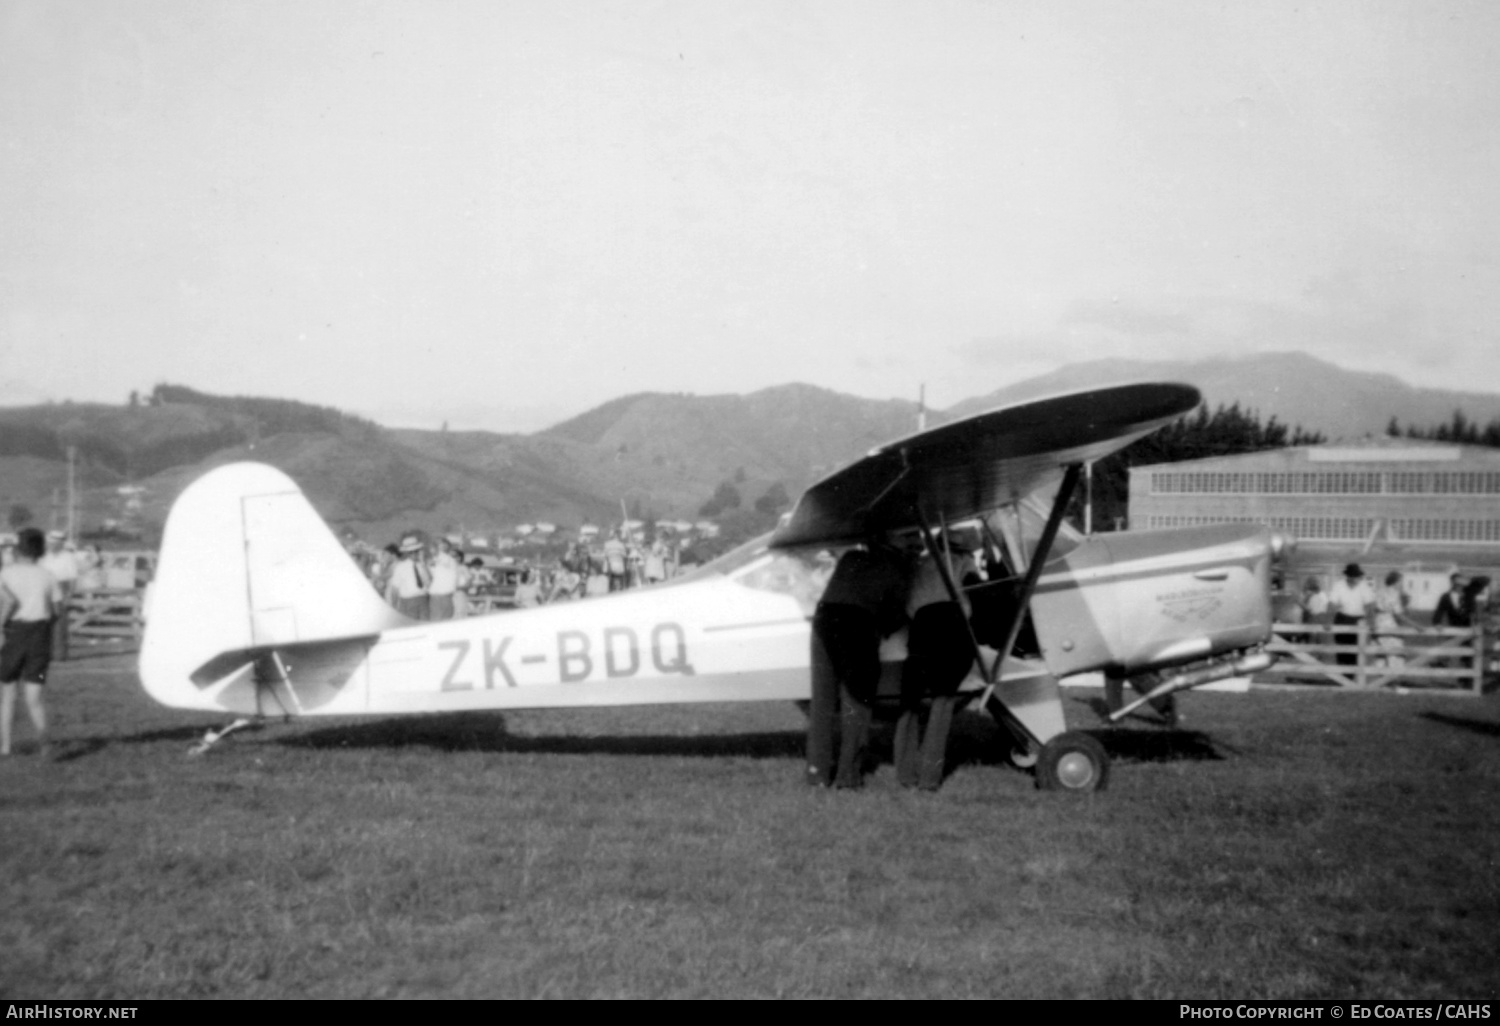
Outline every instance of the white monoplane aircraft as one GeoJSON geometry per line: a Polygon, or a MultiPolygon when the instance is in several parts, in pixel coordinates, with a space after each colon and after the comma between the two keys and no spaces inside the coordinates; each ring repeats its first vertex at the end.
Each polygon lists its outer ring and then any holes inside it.
{"type": "MultiPolygon", "coordinates": [[[[978,519],[991,575],[971,585],[974,665],[963,690],[1009,730],[1018,766],[1034,766],[1041,787],[1094,791],[1107,781],[1108,756],[1094,737],[1066,728],[1057,678],[1092,669],[1135,683],[1144,696],[1112,718],[1180,689],[1263,668],[1270,623],[1269,570],[1275,541],[1263,527],[1235,525],[1077,536],[1062,521],[1083,466],[1127,445],[1199,405],[1198,391],[1180,384],[1141,384],[1095,390],[1008,407],[937,427],[881,447],[808,489],[780,529],[670,583],[593,599],[444,622],[414,622],[393,611],[373,590],[295,484],[277,469],[247,462],[214,469],[183,491],[167,521],[140,660],[142,682],[153,697],[168,706],[259,716],[427,713],[465,710],[808,699],[810,618],[835,553],[877,532],[916,531],[929,540],[939,526],[978,519]]],[[[897,692],[906,639],[900,632],[885,643],[882,694],[897,692]]]]}

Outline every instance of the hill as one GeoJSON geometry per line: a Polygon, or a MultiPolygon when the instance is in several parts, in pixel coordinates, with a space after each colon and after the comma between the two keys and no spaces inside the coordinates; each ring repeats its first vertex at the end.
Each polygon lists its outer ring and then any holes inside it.
{"type": "Polygon", "coordinates": [[[388,541],[404,529],[491,531],[542,519],[566,526],[617,521],[623,509],[640,518],[697,518],[699,508],[726,483],[737,490],[747,508],[767,492],[795,494],[815,477],[884,440],[910,431],[915,416],[912,403],[864,400],[805,385],[788,385],[743,396],[638,395],[623,397],[534,436],[388,429],[324,408],[284,400],[213,396],[177,386],[160,386],[146,403],[122,407],[68,403],[0,410],[0,506],[27,508],[44,527],[63,522],[56,500],[66,483],[66,449],[76,447],[85,530],[108,526],[155,536],[173,500],[190,481],[214,466],[245,459],[275,464],[297,480],[326,519],[371,541],[388,541]]]}
{"type": "Polygon", "coordinates": [[[1073,365],[963,402],[946,412],[959,416],[1056,392],[1141,380],[1182,381],[1199,387],[1211,407],[1239,403],[1243,409],[1258,411],[1261,417],[1323,433],[1331,440],[1383,434],[1392,416],[1405,425],[1425,427],[1447,422],[1455,409],[1463,409],[1470,420],[1484,424],[1500,416],[1500,395],[1416,388],[1386,374],[1347,370],[1303,353],[1278,353],[1193,361],[1102,360],[1073,365]]]}
{"type": "MultiPolygon", "coordinates": [[[[863,399],[804,384],[788,384],[743,395],[641,393],[620,397],[534,435],[387,429],[329,408],[276,399],[214,396],[178,386],[160,386],[145,403],[123,406],[64,403],[0,409],[0,512],[30,514],[45,527],[54,521],[56,499],[66,487],[66,450],[76,447],[85,529],[111,524],[154,534],[181,488],[212,466],[247,458],[272,463],[298,481],[327,520],[372,542],[387,542],[405,529],[494,531],[542,519],[565,527],[618,521],[623,509],[633,517],[695,519],[712,495],[735,498],[742,513],[769,496],[796,495],[814,480],[878,445],[912,431],[916,405],[905,401],[863,399]]],[[[1405,426],[1447,423],[1456,407],[1482,425],[1500,416],[1500,396],[1417,389],[1384,375],[1344,370],[1300,353],[1183,363],[1110,360],[1077,365],[968,400],[931,417],[935,423],[1049,393],[1140,379],[1188,381],[1202,388],[1211,406],[1232,404],[1335,438],[1381,433],[1394,415],[1405,426]]]]}

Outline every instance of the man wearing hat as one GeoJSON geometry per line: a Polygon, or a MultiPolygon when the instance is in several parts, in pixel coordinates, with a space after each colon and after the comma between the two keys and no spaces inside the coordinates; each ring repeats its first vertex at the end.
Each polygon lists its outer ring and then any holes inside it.
{"type": "Polygon", "coordinates": [[[75,553],[67,547],[67,534],[63,531],[54,529],[47,533],[47,552],[39,562],[42,567],[49,571],[60,586],[61,598],[55,612],[52,631],[51,650],[53,661],[62,661],[68,658],[68,605],[76,586],[80,571],[79,562],[75,553]]]}
{"type": "Polygon", "coordinates": [[[429,598],[430,573],[422,559],[424,544],[415,533],[403,536],[399,546],[399,558],[392,570],[386,592],[386,600],[399,612],[413,619],[425,621],[429,619],[429,598]]]}
{"type": "MultiPolygon", "coordinates": [[[[1328,606],[1333,612],[1333,625],[1354,625],[1368,619],[1375,604],[1375,595],[1360,566],[1356,563],[1349,563],[1345,569],[1343,578],[1331,588],[1328,599],[1328,606]]],[[[1343,633],[1334,635],[1335,644],[1342,646],[1355,646],[1358,642],[1358,634],[1343,633]]],[[[1341,665],[1356,665],[1358,660],[1357,652],[1337,652],[1336,662],[1341,665]]]]}

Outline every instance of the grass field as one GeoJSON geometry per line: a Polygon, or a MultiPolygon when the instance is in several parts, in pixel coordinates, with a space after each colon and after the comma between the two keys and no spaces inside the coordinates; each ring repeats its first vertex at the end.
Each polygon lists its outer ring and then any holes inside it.
{"type": "MultiPolygon", "coordinates": [[[[789,705],[686,707],[279,724],[236,736],[202,759],[184,753],[211,720],[155,707],[138,689],[128,659],[64,663],[48,690],[59,752],[52,763],[25,753],[0,762],[0,992],[9,998],[707,996],[1261,997],[1496,997],[1500,975],[1500,700],[1279,692],[1185,695],[1186,729],[1099,731],[1115,758],[1110,791],[1085,798],[1036,792],[1029,777],[998,763],[988,720],[966,716],[954,744],[955,774],[938,795],[901,792],[884,764],[863,793],[814,792],[800,786],[801,715],[789,705]]],[[[1095,693],[1073,692],[1066,703],[1073,726],[1096,728],[1095,693]]]]}

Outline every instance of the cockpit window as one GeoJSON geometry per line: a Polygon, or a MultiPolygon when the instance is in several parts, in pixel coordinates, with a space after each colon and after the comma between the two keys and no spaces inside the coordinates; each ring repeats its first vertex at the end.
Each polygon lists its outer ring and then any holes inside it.
{"type": "MultiPolygon", "coordinates": [[[[1025,498],[1019,503],[996,510],[985,519],[996,538],[1002,538],[1013,559],[1019,550],[1028,566],[1043,533],[1051,509],[1053,496],[1039,492],[1025,498]]],[[[1061,524],[1048,556],[1049,560],[1058,558],[1075,548],[1084,540],[1084,536],[1064,520],[1061,524]]]]}
{"type": "Polygon", "coordinates": [[[675,580],[682,581],[689,581],[718,576],[729,576],[737,569],[769,553],[768,545],[771,535],[767,533],[756,537],[734,548],[675,580]]]}
{"type": "Polygon", "coordinates": [[[745,587],[795,597],[805,616],[811,616],[833,570],[838,555],[843,549],[809,548],[790,550],[771,550],[768,546],[770,535],[763,535],[728,552],[679,580],[700,579],[711,576],[723,576],[745,587]]]}

